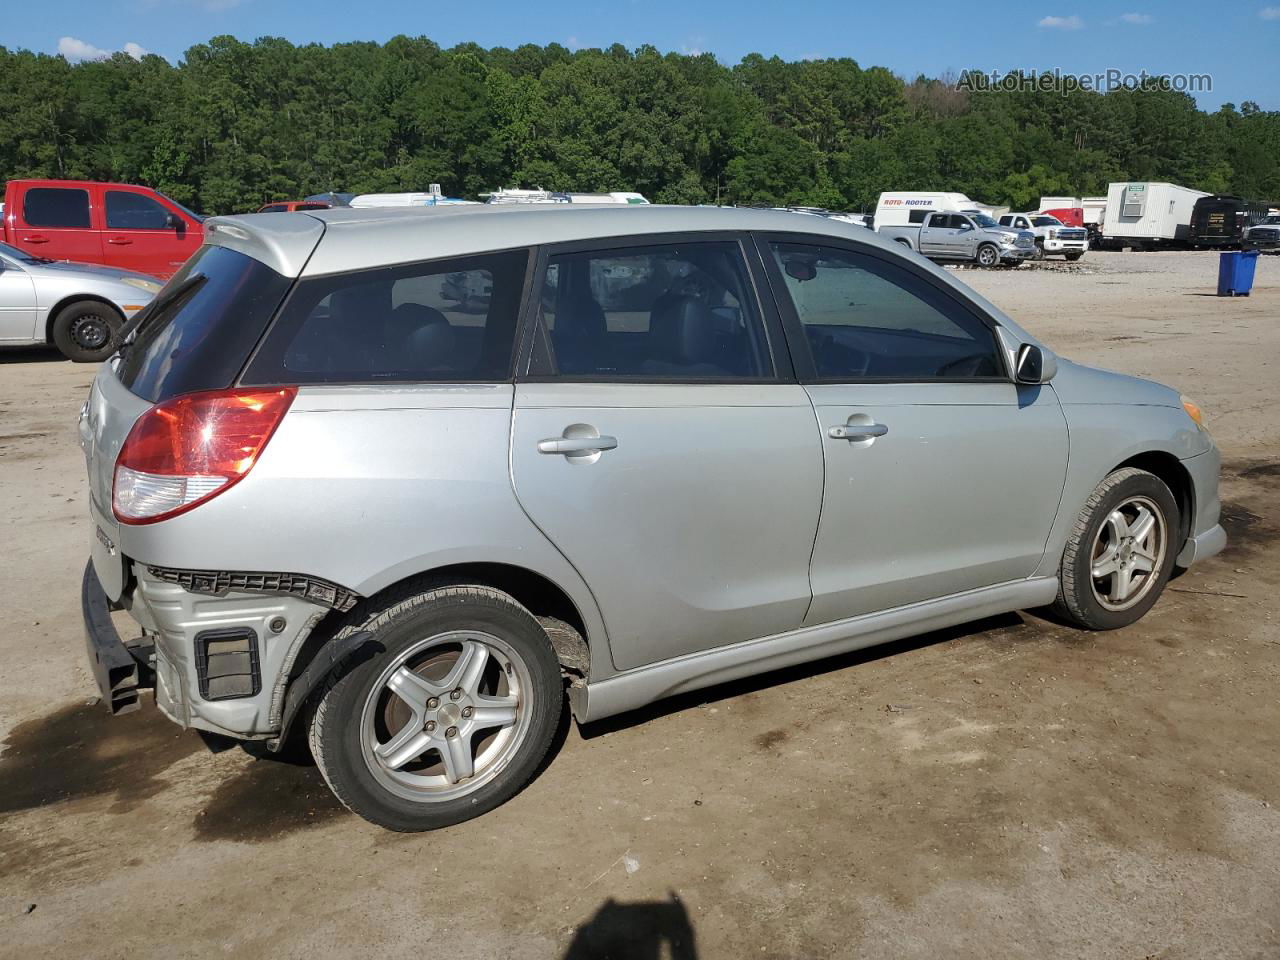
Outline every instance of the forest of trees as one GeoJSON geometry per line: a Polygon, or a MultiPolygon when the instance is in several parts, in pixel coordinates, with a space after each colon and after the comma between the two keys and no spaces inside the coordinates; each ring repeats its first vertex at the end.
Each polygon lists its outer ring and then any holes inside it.
{"type": "Polygon", "coordinates": [[[1189,96],[1159,87],[1111,92],[960,92],[954,78],[904,80],[887,70],[843,59],[790,62],[753,54],[729,67],[709,55],[662,54],[650,47],[569,50],[559,45],[485,49],[469,43],[445,50],[424,37],[301,47],[273,37],[247,43],[223,35],[190,49],[178,66],[154,55],[70,64],[61,57],[0,49],[0,177],[90,178],[148,184],[205,213],[227,213],[328,190],[359,192],[421,190],[438,181],[449,194],[471,198],[504,185],[581,191],[638,190],[655,202],[817,205],[837,209],[867,210],[882,190],[943,189],[1023,209],[1045,194],[1098,195],[1113,180],[1160,180],[1262,200],[1280,201],[1280,114],[1248,102],[1202,113],[1189,96]]]}

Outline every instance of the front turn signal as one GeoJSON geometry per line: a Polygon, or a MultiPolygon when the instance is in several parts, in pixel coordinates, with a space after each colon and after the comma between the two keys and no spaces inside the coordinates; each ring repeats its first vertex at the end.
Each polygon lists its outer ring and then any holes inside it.
{"type": "Polygon", "coordinates": [[[1199,429],[1207,432],[1203,414],[1200,408],[1194,403],[1183,398],[1181,404],[1188,415],[1195,423],[1199,429]]]}

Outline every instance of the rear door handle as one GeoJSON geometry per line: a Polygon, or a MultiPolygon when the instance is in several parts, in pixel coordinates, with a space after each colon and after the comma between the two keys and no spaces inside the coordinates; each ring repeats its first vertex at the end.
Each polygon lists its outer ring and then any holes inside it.
{"type": "Polygon", "coordinates": [[[831,438],[855,441],[876,438],[884,436],[889,432],[888,426],[880,423],[871,423],[869,424],[847,424],[830,427],[828,433],[831,438]]]}
{"type": "Polygon", "coordinates": [[[537,447],[540,453],[549,454],[574,455],[605,451],[615,449],[618,445],[617,438],[610,436],[597,436],[595,437],[560,437],[545,439],[538,442],[537,447]]]}
{"type": "Polygon", "coordinates": [[[130,238],[122,237],[111,237],[113,238],[108,238],[107,243],[115,245],[129,245],[133,242],[130,238]]]}
{"type": "Polygon", "coordinates": [[[32,236],[25,236],[22,238],[22,242],[39,244],[48,242],[48,238],[43,236],[36,235],[32,236]]]}

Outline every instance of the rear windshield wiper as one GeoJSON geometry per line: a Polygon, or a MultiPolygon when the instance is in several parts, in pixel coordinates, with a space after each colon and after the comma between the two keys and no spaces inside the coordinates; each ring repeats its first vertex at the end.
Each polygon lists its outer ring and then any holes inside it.
{"type": "Polygon", "coordinates": [[[189,277],[168,293],[153,300],[130,320],[121,331],[120,342],[120,351],[122,355],[139,333],[156,317],[160,315],[171,305],[203,284],[209,278],[204,274],[196,274],[189,277]]]}

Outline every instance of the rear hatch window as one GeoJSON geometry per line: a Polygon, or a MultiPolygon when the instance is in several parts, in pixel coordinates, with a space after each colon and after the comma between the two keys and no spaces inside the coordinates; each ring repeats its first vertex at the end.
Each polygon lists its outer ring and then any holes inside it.
{"type": "Polygon", "coordinates": [[[126,334],[117,376],[132,393],[156,404],[176,395],[202,390],[223,389],[232,385],[289,289],[291,281],[254,258],[224,247],[207,245],[198,250],[134,322],[126,334]]]}

